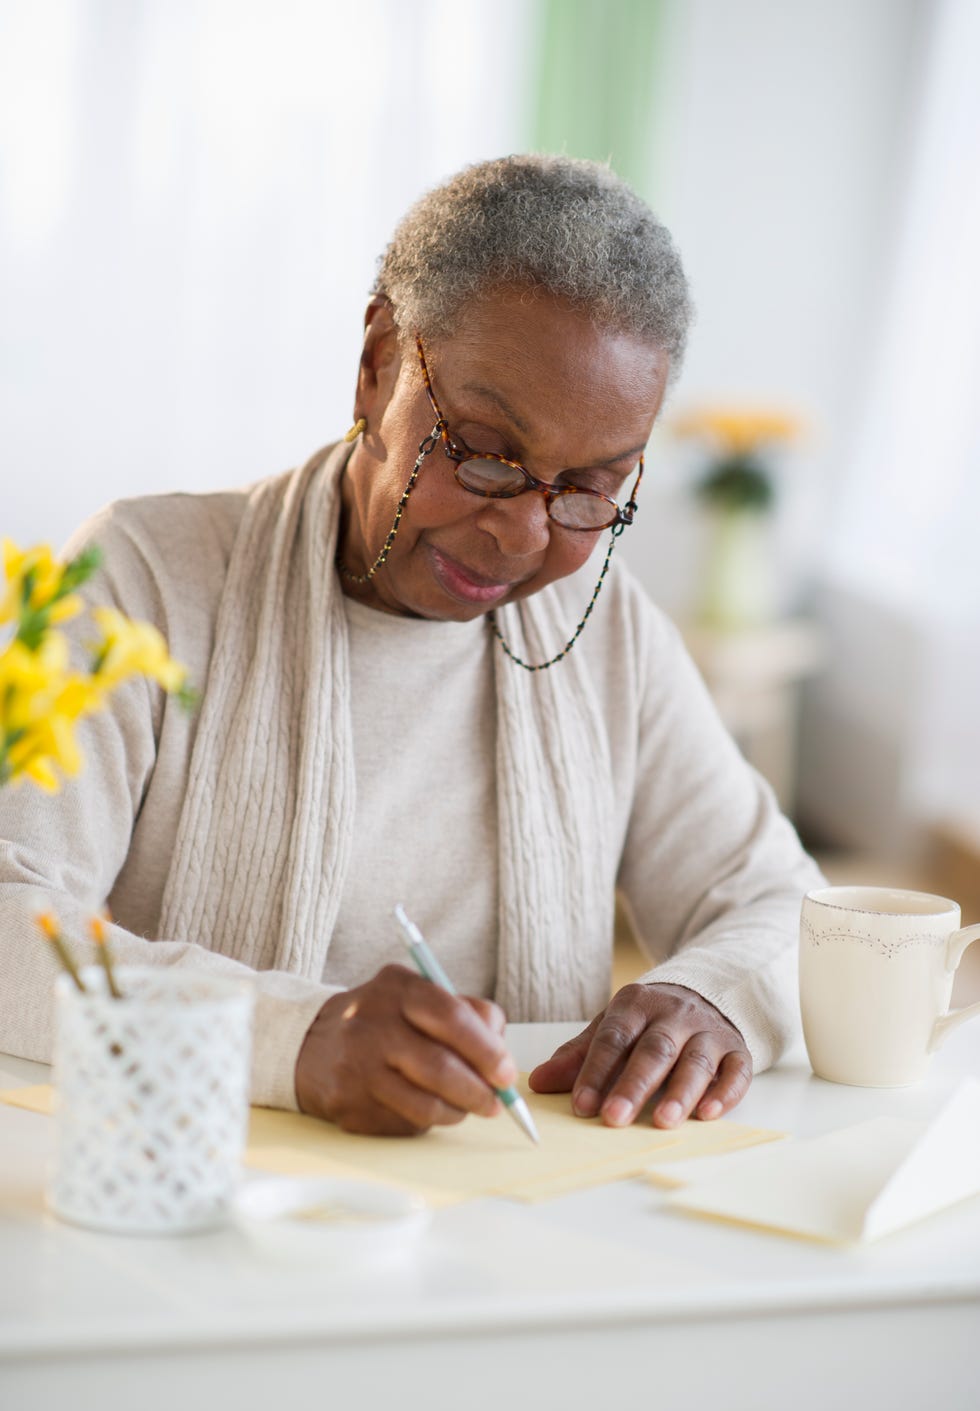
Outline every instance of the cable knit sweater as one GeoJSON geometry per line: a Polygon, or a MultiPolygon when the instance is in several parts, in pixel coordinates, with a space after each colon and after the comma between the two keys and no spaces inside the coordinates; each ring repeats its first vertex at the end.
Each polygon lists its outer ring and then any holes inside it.
{"type": "MultiPolygon", "coordinates": [[[[329,524],[343,452],[339,449],[289,476],[238,492],[154,497],[117,504],[90,521],[70,547],[99,543],[105,563],[86,596],[156,623],[205,696],[193,716],[142,680],[122,688],[109,711],[84,724],[85,771],[52,798],[25,787],[0,792],[0,1049],[41,1060],[50,1058],[52,961],[32,922],[36,911],[53,906],[84,959],[85,917],[108,900],[116,920],[110,936],[119,962],[258,972],[253,1100],[294,1107],[293,1067],[304,1034],[324,999],[398,957],[397,943],[379,919],[395,900],[413,901],[420,920],[451,916],[452,930],[432,932],[448,966],[496,995],[512,1019],[589,1017],[604,1001],[610,961],[614,888],[624,893],[652,966],[645,978],[689,986],[716,1005],[742,1031],[757,1071],[775,1060],[796,1031],[795,954],[800,897],[820,879],[763,781],[746,765],[722,727],[674,629],[619,564],[612,569],[588,626],[568,660],[533,677],[503,659],[485,624],[400,624],[435,643],[421,654],[402,708],[433,713],[427,727],[441,740],[462,708],[474,715],[472,735],[455,736],[483,771],[429,815],[423,800],[463,766],[416,749],[395,749],[389,712],[363,689],[351,703],[348,620],[333,564],[329,524]],[[312,582],[325,563],[328,580],[307,614],[290,603],[302,535],[312,582]],[[385,896],[386,860],[364,841],[377,837],[396,853],[402,876],[415,880],[414,897],[385,896]],[[241,759],[256,760],[253,723],[259,710],[273,713],[260,768],[243,770],[241,759]],[[357,796],[358,773],[368,780],[380,751],[389,759],[382,785],[357,796]],[[294,670],[298,653],[319,650],[325,632],[332,650],[315,670],[294,670]],[[279,551],[282,589],[275,609],[264,586],[279,551]],[[276,712],[291,690],[297,700],[287,728],[276,712]],[[282,529],[291,495],[295,503],[294,543],[282,529]],[[234,637],[238,664],[221,664],[227,636],[234,637]],[[326,692],[333,698],[326,725],[313,719],[326,692]],[[454,676],[452,639],[471,664],[454,676]],[[477,885],[459,864],[461,855],[480,867],[477,885]],[[335,816],[316,831],[321,809],[335,816]]],[[[595,563],[502,616],[504,631],[531,652],[555,646],[540,634],[573,627],[591,593],[595,563]]],[[[358,637],[355,683],[392,632],[387,622],[374,648],[370,631],[358,637]]]]}

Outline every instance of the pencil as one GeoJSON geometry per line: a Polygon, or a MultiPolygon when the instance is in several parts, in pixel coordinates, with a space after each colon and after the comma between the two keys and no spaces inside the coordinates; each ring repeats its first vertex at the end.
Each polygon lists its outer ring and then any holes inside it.
{"type": "MultiPolygon", "coordinates": [[[[419,929],[408,917],[402,905],[398,904],[394,909],[394,915],[400,927],[413,962],[421,975],[454,996],[457,991],[436,957],[428,946],[419,929]]],[[[526,1103],[513,1085],[506,1088],[493,1088],[496,1094],[520,1129],[536,1144],[540,1141],[534,1122],[526,1103]]]]}

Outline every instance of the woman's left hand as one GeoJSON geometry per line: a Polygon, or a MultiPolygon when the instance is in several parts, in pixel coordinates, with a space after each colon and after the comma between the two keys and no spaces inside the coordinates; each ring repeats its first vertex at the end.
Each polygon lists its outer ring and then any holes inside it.
{"type": "Polygon", "coordinates": [[[752,1076],[751,1058],[739,1031],[709,1001],[679,985],[634,983],[623,987],[582,1033],[558,1048],[552,1057],[537,1067],[530,1075],[530,1087],[538,1093],[571,1092],[573,1112],[586,1118],[599,1114],[608,1125],[623,1126],[632,1122],[655,1092],[660,1094],[651,1114],[654,1126],[670,1128],[692,1115],[702,1119],[714,1119],[733,1109],[747,1092],[752,1076]]]}

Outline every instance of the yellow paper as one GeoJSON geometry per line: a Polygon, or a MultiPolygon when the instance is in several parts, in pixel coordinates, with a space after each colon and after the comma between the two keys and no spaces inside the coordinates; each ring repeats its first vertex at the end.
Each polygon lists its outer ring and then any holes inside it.
{"type": "Polygon", "coordinates": [[[648,1179],[655,1185],[672,1188],[686,1184],[691,1170],[709,1171],[711,1162],[698,1166],[699,1158],[720,1156],[763,1144],[784,1140],[786,1134],[771,1130],[761,1129],[726,1121],[689,1122],[682,1128],[684,1140],[675,1147],[658,1153],[648,1164],[646,1172],[648,1179]]]}
{"type": "MultiPolygon", "coordinates": [[[[542,1141],[535,1147],[504,1113],[495,1119],[472,1117],[453,1127],[439,1127],[418,1138],[369,1137],[344,1133],[329,1123],[296,1113],[253,1107],[245,1164],[254,1169],[291,1176],[341,1176],[381,1181],[417,1192],[435,1207],[494,1194],[531,1202],[645,1172],[653,1163],[742,1147],[774,1135],[729,1122],[688,1122],[670,1131],[643,1124],[611,1129],[597,1119],[582,1119],[572,1115],[569,1094],[539,1095],[530,1091],[524,1078],[519,1086],[531,1110],[542,1141]]],[[[46,1085],[0,1093],[0,1100],[40,1113],[53,1111],[53,1090],[46,1085]]]]}
{"type": "Polygon", "coordinates": [[[517,1199],[541,1199],[528,1188],[558,1180],[563,1188],[596,1183],[592,1168],[604,1166],[600,1181],[641,1172],[654,1154],[678,1141],[678,1133],[639,1125],[615,1130],[595,1119],[585,1120],[571,1115],[569,1095],[536,1095],[522,1078],[519,1087],[532,1112],[541,1140],[536,1147],[504,1113],[494,1120],[471,1117],[456,1126],[432,1128],[424,1137],[408,1139],[351,1135],[311,1117],[269,1110],[253,1110],[247,1165],[283,1174],[350,1176],[387,1182],[416,1191],[436,1206],[483,1196],[502,1195],[517,1199]]]}
{"type": "Polygon", "coordinates": [[[6,1104],[45,1115],[52,1115],[54,1111],[54,1088],[49,1085],[37,1085],[17,1089],[13,1089],[0,1092],[0,1100],[6,1104]]]}
{"type": "Polygon", "coordinates": [[[578,1165],[557,1175],[551,1175],[539,1180],[529,1180],[506,1190],[507,1198],[528,1203],[534,1203],[556,1198],[586,1188],[639,1175],[634,1158],[613,1158],[612,1160],[586,1165],[578,1165]]]}

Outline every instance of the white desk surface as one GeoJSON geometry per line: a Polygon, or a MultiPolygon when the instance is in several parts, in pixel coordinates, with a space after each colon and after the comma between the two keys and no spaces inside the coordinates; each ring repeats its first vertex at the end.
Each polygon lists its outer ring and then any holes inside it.
{"type": "MultiPolygon", "coordinates": [[[[487,1200],[441,1210],[406,1267],[387,1272],[273,1263],[231,1228],[182,1238],[133,1238],[104,1235],[63,1224],[43,1211],[42,1188],[53,1137],[51,1119],[0,1105],[0,1406],[9,1411],[218,1408],[234,1411],[315,1403],[333,1407],[492,1408],[700,1407],[740,1411],[822,1408],[977,1408],[980,1404],[980,1198],[972,1199],[866,1248],[841,1250],[669,1212],[659,1191],[640,1180],[613,1183],[534,1206],[487,1200]]],[[[876,1091],[835,1086],[812,1077],[802,1054],[756,1080],[735,1119],[800,1135],[812,1135],[880,1114],[929,1116],[964,1073],[980,1073],[980,1023],[953,1033],[924,1083],[908,1090],[876,1091]]],[[[527,1025],[510,1029],[510,1045],[521,1067],[529,1067],[579,1026],[527,1025]]],[[[0,1087],[46,1080],[46,1068],[0,1056],[0,1087]]]]}

